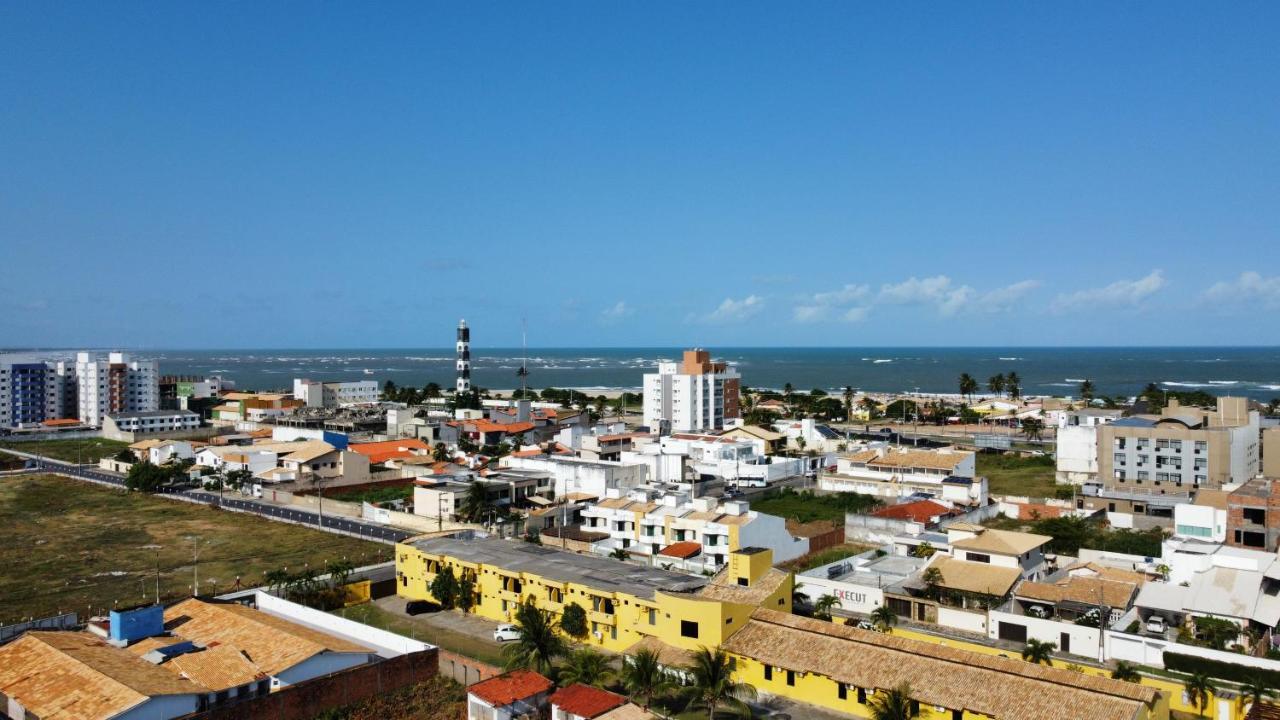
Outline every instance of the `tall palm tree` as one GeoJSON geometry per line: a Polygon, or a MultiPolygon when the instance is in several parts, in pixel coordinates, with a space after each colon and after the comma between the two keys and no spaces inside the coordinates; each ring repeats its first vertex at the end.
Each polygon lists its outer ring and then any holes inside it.
{"type": "Polygon", "coordinates": [[[752,716],[747,701],[755,699],[757,690],[749,684],[736,682],[732,679],[732,670],[728,655],[721,649],[712,650],[704,646],[693,654],[692,662],[685,668],[691,680],[688,691],[691,696],[689,707],[707,708],[709,720],[713,719],[718,708],[724,706],[735,714],[745,717],[752,716]]]}
{"type": "Polygon", "coordinates": [[[1006,375],[1005,382],[1005,390],[1010,398],[1016,400],[1021,397],[1021,381],[1019,375],[1015,372],[1011,372],[1006,375]]]}
{"type": "Polygon", "coordinates": [[[784,384],[783,392],[784,400],[789,415],[790,414],[791,406],[791,400],[794,389],[791,383],[788,382],[784,384]]]}
{"type": "Polygon", "coordinates": [[[921,578],[926,583],[928,595],[936,600],[939,596],[939,589],[945,580],[942,571],[935,565],[928,568],[922,573],[921,578]]]}
{"type": "Polygon", "coordinates": [[[1023,434],[1028,440],[1034,441],[1038,441],[1043,437],[1044,422],[1037,418],[1027,418],[1021,421],[1021,430],[1023,434]]]}
{"type": "Polygon", "coordinates": [[[1052,652],[1056,649],[1056,645],[1052,643],[1034,639],[1028,640],[1021,652],[1022,659],[1036,664],[1044,664],[1052,667],[1052,652]]]}
{"type": "Polygon", "coordinates": [[[1003,393],[1005,385],[1005,376],[1001,373],[989,378],[987,382],[987,387],[989,392],[995,395],[999,395],[1003,393]]]}
{"type": "Polygon", "coordinates": [[[1135,683],[1140,682],[1141,677],[1136,667],[1128,662],[1122,661],[1118,661],[1116,667],[1111,674],[1112,679],[1135,683]]]}
{"type": "Polygon", "coordinates": [[[624,659],[620,680],[631,698],[638,698],[642,700],[642,707],[647,710],[653,699],[664,695],[678,686],[669,674],[661,665],[658,652],[643,648],[629,658],[624,659]]]}
{"type": "Polygon", "coordinates": [[[267,571],[264,575],[264,583],[267,587],[269,591],[277,591],[286,586],[290,578],[290,574],[285,570],[280,568],[267,571]]]}
{"type": "Polygon", "coordinates": [[[802,592],[801,588],[805,587],[803,582],[794,582],[791,593],[792,595],[792,606],[797,607],[805,605],[809,603],[809,599],[806,593],[802,592]]]}
{"type": "Polygon", "coordinates": [[[814,615],[819,618],[831,620],[831,610],[840,606],[841,602],[837,597],[829,594],[825,594],[818,599],[814,606],[814,615]]]}
{"type": "Polygon", "coordinates": [[[1217,688],[1205,673],[1193,673],[1185,684],[1186,694],[1196,708],[1199,716],[1203,716],[1204,712],[1217,688]]]}
{"type": "Polygon", "coordinates": [[[1275,692],[1271,685],[1261,676],[1253,676],[1240,689],[1240,699],[1243,710],[1245,706],[1258,704],[1271,699],[1275,696],[1275,692]]]}
{"type": "Polygon", "coordinates": [[[845,386],[843,390],[843,400],[846,422],[852,421],[854,392],[852,386],[845,386]]]}
{"type": "Polygon", "coordinates": [[[556,658],[565,655],[566,645],[563,637],[556,633],[554,618],[550,612],[539,608],[531,598],[519,606],[516,612],[515,622],[518,638],[511,644],[503,648],[507,669],[527,668],[545,674],[550,673],[556,658]]]}
{"type": "Polygon", "coordinates": [[[910,685],[905,682],[894,688],[878,691],[869,703],[872,720],[911,720],[918,717],[918,704],[912,701],[910,685]]]}
{"type": "Polygon", "coordinates": [[[870,615],[871,622],[882,632],[891,632],[892,627],[896,625],[898,621],[898,616],[886,605],[881,605],[873,610],[870,615]]]}
{"type": "Polygon", "coordinates": [[[971,403],[973,393],[977,391],[979,386],[976,380],[967,372],[961,374],[958,380],[958,388],[961,395],[967,397],[971,403]]]}
{"type": "Polygon", "coordinates": [[[1090,379],[1085,379],[1080,383],[1079,393],[1082,399],[1087,403],[1091,402],[1095,395],[1095,388],[1093,383],[1090,379]]]}
{"type": "Polygon", "coordinates": [[[487,490],[482,482],[473,479],[463,499],[461,507],[461,514],[471,522],[480,522],[490,507],[487,490]]]}
{"type": "Polygon", "coordinates": [[[609,659],[597,650],[587,646],[583,646],[572,651],[567,657],[565,662],[559,670],[558,681],[561,686],[568,686],[574,684],[581,684],[600,687],[612,676],[613,672],[609,664],[609,659]]]}

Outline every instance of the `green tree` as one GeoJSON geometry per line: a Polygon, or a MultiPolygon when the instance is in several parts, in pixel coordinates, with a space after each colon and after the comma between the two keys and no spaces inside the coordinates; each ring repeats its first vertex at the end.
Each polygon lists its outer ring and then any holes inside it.
{"type": "Polygon", "coordinates": [[[1044,427],[1044,422],[1038,418],[1026,418],[1021,421],[1021,433],[1029,440],[1034,441],[1038,441],[1042,439],[1044,427]]]}
{"type": "Polygon", "coordinates": [[[675,689],[677,685],[667,671],[662,667],[657,652],[649,649],[642,649],[624,660],[620,679],[629,696],[634,700],[639,698],[643,708],[647,711],[654,698],[663,696],[675,689]]]}
{"type": "Polygon", "coordinates": [[[929,596],[935,600],[939,598],[940,592],[940,588],[944,580],[942,571],[935,565],[929,567],[922,573],[921,578],[926,585],[929,596]]]}
{"type": "Polygon", "coordinates": [[[263,581],[269,592],[276,592],[282,589],[289,582],[290,576],[286,570],[278,568],[264,572],[264,577],[263,581]]]}
{"type": "Polygon", "coordinates": [[[1110,675],[1114,679],[1129,682],[1137,683],[1141,681],[1141,676],[1135,666],[1125,661],[1118,661],[1116,666],[1110,675]]]}
{"type": "Polygon", "coordinates": [[[749,718],[751,714],[748,702],[756,697],[756,689],[749,684],[733,682],[730,658],[723,650],[703,647],[693,654],[692,662],[684,669],[689,677],[690,708],[703,708],[707,710],[709,720],[714,718],[719,707],[724,706],[735,714],[749,718]]]}
{"type": "Polygon", "coordinates": [[[1011,372],[1006,375],[1005,384],[1005,389],[1010,399],[1016,400],[1021,398],[1022,394],[1021,381],[1019,375],[1015,372],[1011,372]]]}
{"type": "Polygon", "coordinates": [[[1090,379],[1086,379],[1081,382],[1079,390],[1080,397],[1087,403],[1091,403],[1095,396],[1095,388],[1093,383],[1090,379]]]}
{"type": "Polygon", "coordinates": [[[822,619],[829,620],[832,618],[831,611],[835,608],[840,606],[840,600],[835,596],[828,594],[823,594],[814,605],[814,616],[822,619]]]}
{"type": "Polygon", "coordinates": [[[1203,717],[1205,709],[1208,705],[1217,689],[1209,677],[1204,673],[1197,672],[1191,675],[1185,683],[1185,689],[1188,697],[1196,708],[1199,716],[1203,717]]]}
{"type": "Polygon", "coordinates": [[[1210,647],[1220,650],[1225,649],[1227,645],[1235,640],[1240,633],[1240,627],[1231,621],[1210,616],[1195,618],[1196,636],[1201,639],[1210,647]]]}
{"type": "Polygon", "coordinates": [[[620,548],[615,548],[609,555],[609,557],[617,560],[624,561],[629,560],[630,554],[627,550],[620,548]]]}
{"type": "Polygon", "coordinates": [[[911,686],[905,682],[894,688],[878,691],[869,703],[872,720],[911,720],[918,717],[918,704],[911,699],[911,686]]]}
{"type": "Polygon", "coordinates": [[[869,418],[874,419],[879,417],[879,411],[880,405],[876,400],[869,396],[864,396],[859,403],[867,412],[869,418]]]}
{"type": "Polygon", "coordinates": [[[1023,660],[1037,664],[1043,664],[1052,666],[1052,653],[1056,648],[1055,644],[1034,639],[1027,641],[1021,652],[1021,656],[1023,660]]]}
{"type": "Polygon", "coordinates": [[[1240,699],[1242,712],[1248,706],[1256,705],[1272,699],[1275,695],[1274,689],[1263,676],[1252,676],[1240,688],[1240,699]]]}
{"type": "Polygon", "coordinates": [[[473,579],[469,576],[465,576],[458,582],[458,590],[456,602],[456,607],[465,612],[470,612],[475,602],[475,584],[473,579]]]}
{"type": "Polygon", "coordinates": [[[439,604],[446,609],[452,609],[456,606],[459,589],[459,584],[451,567],[447,566],[437,572],[431,582],[428,589],[439,604]]]}
{"type": "Polygon", "coordinates": [[[144,460],[133,464],[130,469],[125,479],[125,485],[127,489],[150,493],[156,491],[169,479],[170,475],[166,469],[144,460]]]}
{"type": "Polygon", "coordinates": [[[442,441],[435,444],[433,451],[433,459],[438,462],[442,462],[449,461],[451,458],[448,448],[442,441]]]}
{"type": "Polygon", "coordinates": [[[871,612],[869,617],[874,626],[881,632],[891,633],[892,629],[898,622],[898,616],[886,605],[880,605],[871,612]]]}
{"type": "Polygon", "coordinates": [[[558,681],[561,686],[566,686],[574,684],[581,684],[600,687],[613,675],[608,658],[598,651],[588,646],[582,646],[569,653],[559,671],[558,681]]]}
{"type": "Polygon", "coordinates": [[[382,394],[382,399],[385,401],[395,401],[398,395],[396,386],[393,381],[388,379],[384,384],[382,394]]]}
{"type": "Polygon", "coordinates": [[[433,382],[429,382],[424,386],[423,393],[424,398],[429,399],[439,399],[442,395],[441,386],[437,383],[433,382]]]}
{"type": "Polygon", "coordinates": [[[978,382],[967,372],[960,375],[958,381],[958,387],[960,395],[965,396],[972,402],[972,396],[978,389],[978,382]]]}
{"type": "Polygon", "coordinates": [[[561,629],[568,635],[575,638],[583,638],[587,636],[588,632],[587,615],[585,609],[580,605],[571,601],[563,610],[560,622],[561,629]]]}
{"type": "Polygon", "coordinates": [[[515,624],[519,638],[503,648],[507,669],[527,668],[543,674],[549,674],[556,658],[565,655],[567,647],[563,638],[556,632],[554,619],[550,612],[539,608],[533,598],[529,598],[516,609],[515,624]]]}
{"type": "Polygon", "coordinates": [[[995,395],[1003,394],[1005,386],[1005,377],[1003,373],[1001,373],[989,378],[987,384],[988,391],[995,395]]]}
{"type": "Polygon", "coordinates": [[[128,447],[125,447],[120,450],[113,456],[116,461],[130,464],[135,463],[138,459],[128,447]]]}
{"type": "Polygon", "coordinates": [[[483,482],[477,479],[473,479],[463,499],[460,509],[462,514],[469,522],[476,523],[481,522],[491,507],[487,490],[483,482]]]}
{"type": "Polygon", "coordinates": [[[924,541],[912,549],[912,556],[919,558],[928,558],[937,552],[936,548],[928,541],[924,541]]]}

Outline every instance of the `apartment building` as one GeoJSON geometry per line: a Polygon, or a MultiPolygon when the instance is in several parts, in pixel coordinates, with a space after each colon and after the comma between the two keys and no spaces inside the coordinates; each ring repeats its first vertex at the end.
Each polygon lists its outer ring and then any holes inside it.
{"type": "Polygon", "coordinates": [[[1258,412],[1248,410],[1245,398],[1218,398],[1216,411],[1181,406],[1173,399],[1159,416],[1132,416],[1097,426],[1097,464],[1104,495],[1110,493],[1142,492],[1154,495],[1189,493],[1201,488],[1217,489],[1225,485],[1245,483],[1255,477],[1260,469],[1260,417],[1258,412]]]}
{"type": "Polygon", "coordinates": [[[159,362],[152,360],[137,360],[123,352],[109,352],[105,358],[89,352],[80,352],[76,354],[74,369],[77,387],[78,418],[86,425],[100,427],[105,417],[116,413],[154,411],[159,409],[159,362]]]}
{"type": "Polygon", "coordinates": [[[642,464],[622,462],[596,461],[566,456],[537,455],[533,456],[509,456],[501,458],[500,465],[503,469],[534,470],[549,473],[553,479],[555,498],[563,498],[576,495],[604,498],[609,490],[630,490],[646,482],[648,478],[648,468],[642,464]]]}
{"type": "Polygon", "coordinates": [[[304,403],[306,407],[326,407],[330,408],[358,404],[377,403],[380,398],[380,391],[376,381],[322,382],[296,377],[293,381],[293,396],[304,403]]]}
{"type": "Polygon", "coordinates": [[[891,503],[914,496],[944,500],[954,504],[972,507],[985,505],[989,496],[986,477],[976,477],[975,453],[951,448],[928,450],[895,448],[885,443],[876,443],[837,458],[835,474],[823,474],[819,480],[820,489],[836,492],[855,492],[884,498],[891,503]]]}
{"type": "Polygon", "coordinates": [[[686,652],[716,646],[745,624],[755,607],[766,606],[790,613],[793,576],[772,567],[772,555],[767,549],[745,548],[732,554],[727,570],[714,578],[689,575],[515,541],[504,540],[473,531],[463,531],[446,536],[410,540],[396,545],[397,593],[404,598],[434,600],[429,588],[436,574],[448,567],[459,580],[470,580],[474,589],[471,612],[499,622],[511,622],[520,603],[530,601],[554,615],[557,626],[566,607],[575,603],[587,612],[588,634],[579,642],[621,652],[646,640],[659,648],[686,652]]]}
{"type": "Polygon", "coordinates": [[[1056,482],[1063,484],[1085,485],[1098,483],[1097,427],[1119,420],[1123,414],[1121,410],[1086,408],[1058,413],[1055,456],[1056,460],[1056,482]]]}
{"type": "Polygon", "coordinates": [[[199,414],[185,410],[153,410],[147,411],[111,413],[104,417],[101,428],[105,437],[112,439],[131,440],[136,437],[149,434],[181,432],[194,430],[200,427],[201,421],[199,414]]]}
{"type": "Polygon", "coordinates": [[[784,562],[807,554],[809,547],[808,539],[790,535],[783,518],[751,510],[746,501],[722,502],[712,496],[692,499],[685,493],[661,493],[643,488],[624,493],[612,491],[607,499],[585,505],[581,513],[585,530],[606,533],[609,537],[597,544],[602,552],[622,550],[694,571],[718,571],[727,563],[731,553],[745,547],[761,547],[769,549],[777,562],[784,562]]]}
{"type": "Polygon", "coordinates": [[[65,362],[49,362],[35,356],[16,355],[0,355],[0,428],[35,428],[45,421],[76,417],[75,397],[76,393],[73,368],[65,362]]]}
{"type": "Polygon", "coordinates": [[[660,363],[656,373],[645,373],[643,381],[643,422],[651,431],[663,434],[675,432],[703,432],[723,429],[728,421],[739,417],[740,377],[735,368],[723,362],[713,362],[707,349],[691,349],[684,352],[682,361],[660,363]]]}

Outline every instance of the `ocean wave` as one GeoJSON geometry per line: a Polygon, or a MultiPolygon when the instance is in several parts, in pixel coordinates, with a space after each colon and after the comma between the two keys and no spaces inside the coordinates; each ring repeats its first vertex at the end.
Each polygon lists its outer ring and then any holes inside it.
{"type": "Polygon", "coordinates": [[[1224,386],[1237,385],[1242,381],[1231,380],[1227,381],[1219,380],[1212,380],[1207,382],[1212,385],[1220,385],[1224,386]]]}
{"type": "Polygon", "coordinates": [[[1211,387],[1210,383],[1197,382],[1161,381],[1161,385],[1172,387],[1183,387],[1198,388],[1211,387]]]}
{"type": "Polygon", "coordinates": [[[1273,391],[1280,390],[1280,384],[1261,384],[1257,386],[1261,389],[1269,390],[1273,391]]]}
{"type": "Polygon", "coordinates": [[[877,359],[873,360],[873,364],[882,364],[891,363],[894,361],[891,359],[877,359]]]}
{"type": "Polygon", "coordinates": [[[1020,361],[1026,359],[1019,357],[999,357],[998,359],[1002,361],[1020,361]]]}
{"type": "Polygon", "coordinates": [[[1083,378],[1065,378],[1063,382],[1072,383],[1079,383],[1087,381],[1083,378]]]}

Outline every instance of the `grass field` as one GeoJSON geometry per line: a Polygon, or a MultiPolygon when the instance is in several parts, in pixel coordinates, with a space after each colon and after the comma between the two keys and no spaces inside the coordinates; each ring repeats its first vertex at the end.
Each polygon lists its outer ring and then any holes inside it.
{"type": "Polygon", "coordinates": [[[882,504],[874,497],[853,493],[832,493],[819,496],[815,496],[812,491],[797,491],[790,488],[768,491],[763,497],[752,498],[750,503],[753,510],[805,523],[823,520],[833,522],[840,526],[844,524],[846,512],[868,512],[882,504]]]}
{"type": "Polygon", "coordinates": [[[0,441],[0,447],[6,447],[28,453],[37,454],[68,462],[76,462],[78,456],[81,463],[96,463],[102,458],[116,455],[119,451],[128,447],[128,443],[101,438],[85,438],[81,439],[71,439],[17,442],[13,441],[0,441]]]}
{"type": "Polygon", "coordinates": [[[394,633],[433,644],[450,651],[501,667],[505,662],[500,649],[495,643],[485,641],[465,633],[440,627],[423,620],[401,616],[383,609],[370,602],[333,612],[334,614],[394,633]]]}
{"type": "Polygon", "coordinates": [[[847,543],[806,555],[799,558],[779,564],[781,568],[797,573],[802,572],[871,550],[873,546],[854,543],[847,543]]]}
{"type": "Polygon", "coordinates": [[[414,490],[413,484],[401,487],[368,488],[360,490],[344,492],[339,488],[326,493],[326,497],[349,502],[367,502],[374,503],[395,500],[413,500],[414,490]]]}
{"type": "Polygon", "coordinates": [[[1035,498],[1053,498],[1060,487],[1054,482],[1055,468],[1055,460],[1047,456],[1026,458],[994,454],[978,453],[976,460],[976,471],[978,475],[987,477],[989,481],[989,492],[994,495],[1008,495],[1028,496],[1035,498]]]}
{"type": "Polygon", "coordinates": [[[391,558],[391,547],[205,506],[110,489],[57,476],[27,475],[0,478],[0,613],[0,624],[72,610],[79,612],[136,604],[153,598],[158,564],[161,598],[175,599],[191,594],[193,537],[201,539],[198,571],[202,593],[229,591],[239,576],[243,586],[259,585],[264,571],[287,566],[294,573],[306,563],[322,572],[326,562],[345,558],[358,566],[391,558]]]}

